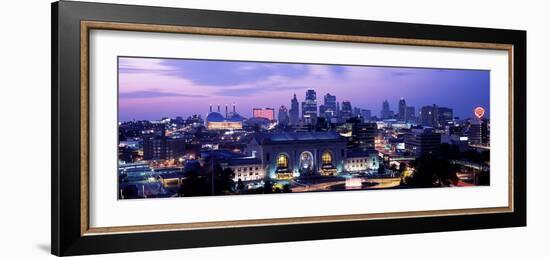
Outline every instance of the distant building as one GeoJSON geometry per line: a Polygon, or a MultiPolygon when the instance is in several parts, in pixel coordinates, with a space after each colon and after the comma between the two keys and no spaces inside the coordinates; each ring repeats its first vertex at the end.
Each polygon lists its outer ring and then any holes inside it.
{"type": "Polygon", "coordinates": [[[152,136],[148,136],[144,137],[143,142],[143,159],[146,160],[161,160],[166,159],[167,154],[166,149],[166,138],[163,136],[158,136],[150,135],[152,136]]]}
{"type": "Polygon", "coordinates": [[[289,125],[290,120],[288,112],[288,109],[283,105],[279,107],[278,114],[278,124],[285,127],[289,125]]]}
{"type": "Polygon", "coordinates": [[[275,120],[275,112],[274,108],[253,108],[253,117],[256,118],[263,118],[267,119],[271,121],[275,120]]]}
{"type": "Polygon", "coordinates": [[[331,123],[336,123],[337,121],[336,119],[338,114],[337,113],[337,107],[336,96],[327,93],[324,97],[324,101],[323,105],[319,106],[319,115],[325,117],[326,121],[330,122],[331,123]]]}
{"type": "Polygon", "coordinates": [[[212,112],[212,106],[210,106],[210,110],[206,117],[205,122],[205,127],[210,130],[225,130],[242,129],[243,123],[246,119],[240,115],[235,111],[235,107],[233,104],[233,112],[229,113],[228,114],[226,106],[226,113],[225,118],[220,112],[220,106],[218,106],[218,112],[212,112]]]}
{"type": "Polygon", "coordinates": [[[375,140],[378,131],[376,123],[363,123],[357,118],[353,118],[348,120],[351,130],[351,137],[349,138],[348,149],[357,151],[361,151],[374,150],[375,148],[375,140]]]}
{"type": "Polygon", "coordinates": [[[298,124],[300,120],[299,104],[295,93],[291,101],[291,107],[289,111],[290,124],[292,127],[296,127],[298,124]]]}
{"type": "Polygon", "coordinates": [[[186,143],[184,138],[168,138],[166,141],[166,158],[169,159],[178,159],[184,156],[185,154],[185,147],[186,143]]]}
{"type": "Polygon", "coordinates": [[[449,122],[453,121],[453,109],[445,107],[439,107],[438,110],[438,121],[441,127],[445,125],[449,122]]]}
{"type": "Polygon", "coordinates": [[[366,109],[362,109],[360,113],[360,115],[364,122],[367,122],[371,120],[371,110],[366,109]]]}
{"type": "Polygon", "coordinates": [[[361,109],[358,107],[353,107],[353,117],[360,117],[361,113],[361,109]]]}
{"type": "Polygon", "coordinates": [[[398,107],[398,115],[397,120],[400,121],[406,121],[406,117],[407,107],[406,102],[404,98],[402,98],[399,100],[398,107]]]}
{"type": "Polygon", "coordinates": [[[353,117],[353,110],[350,101],[343,101],[341,107],[340,116],[342,120],[342,122],[345,122],[349,119],[353,117]]]}
{"type": "Polygon", "coordinates": [[[459,136],[455,134],[454,135],[448,134],[443,134],[445,135],[441,135],[441,143],[446,143],[452,146],[456,147],[456,148],[459,152],[463,152],[467,150],[469,145],[468,142],[468,137],[463,136],[459,136]]]}
{"type": "Polygon", "coordinates": [[[439,110],[438,106],[434,104],[435,105],[428,106],[424,106],[421,108],[420,115],[420,122],[422,126],[435,127],[439,127],[439,113],[438,115],[439,110]]]}
{"type": "Polygon", "coordinates": [[[314,89],[308,89],[306,92],[305,101],[302,102],[302,118],[305,124],[308,125],[314,125],[316,124],[317,112],[317,102],[316,93],[314,89]]]}
{"type": "Polygon", "coordinates": [[[156,160],[177,159],[185,155],[185,140],[182,138],[169,138],[162,136],[145,136],[143,143],[143,160],[156,160]]]}
{"type": "Polygon", "coordinates": [[[478,120],[474,121],[470,124],[469,131],[469,140],[470,144],[478,145],[482,145],[486,146],[489,145],[489,130],[487,120],[483,119],[485,120],[478,120]]]}
{"type": "Polygon", "coordinates": [[[406,150],[415,155],[420,156],[426,154],[438,154],[441,143],[441,135],[434,132],[430,129],[413,129],[410,134],[405,135],[404,141],[406,150]]]}
{"type": "Polygon", "coordinates": [[[381,115],[381,119],[388,119],[392,118],[392,114],[390,110],[390,106],[388,101],[386,100],[385,100],[382,105],[381,115]]]}
{"type": "Polygon", "coordinates": [[[412,123],[416,122],[415,106],[407,106],[406,109],[406,122],[412,123]]]}

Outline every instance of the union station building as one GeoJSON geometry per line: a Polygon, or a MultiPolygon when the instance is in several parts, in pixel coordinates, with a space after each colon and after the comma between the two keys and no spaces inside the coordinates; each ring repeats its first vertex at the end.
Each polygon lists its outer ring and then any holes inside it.
{"type": "Polygon", "coordinates": [[[347,139],[336,132],[278,132],[276,133],[258,133],[250,140],[246,148],[246,154],[253,156],[261,162],[267,176],[276,179],[289,179],[300,176],[309,175],[335,175],[343,170],[347,152],[346,149],[347,143],[347,139]]]}

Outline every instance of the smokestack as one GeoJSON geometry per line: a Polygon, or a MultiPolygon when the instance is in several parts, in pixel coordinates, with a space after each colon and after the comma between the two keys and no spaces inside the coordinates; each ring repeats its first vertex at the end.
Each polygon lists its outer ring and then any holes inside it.
{"type": "Polygon", "coordinates": [[[225,116],[227,119],[228,115],[228,106],[226,103],[225,108],[225,116]]]}
{"type": "Polygon", "coordinates": [[[236,109],[235,104],[234,102],[232,108],[233,106],[233,113],[236,113],[236,109]]]}
{"type": "Polygon", "coordinates": [[[212,111],[212,105],[210,103],[209,110],[211,114],[212,111]]]}
{"type": "Polygon", "coordinates": [[[220,105],[218,105],[217,110],[219,114],[220,111],[220,105]]]}

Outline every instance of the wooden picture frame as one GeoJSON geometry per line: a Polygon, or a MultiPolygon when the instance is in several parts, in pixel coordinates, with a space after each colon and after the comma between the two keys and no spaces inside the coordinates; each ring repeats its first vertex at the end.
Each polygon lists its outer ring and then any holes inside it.
{"type": "Polygon", "coordinates": [[[52,255],[71,255],[245,244],[307,240],[445,231],[526,226],[526,35],[525,31],[353,20],[215,11],[61,1],[52,3],[52,255]],[[274,38],[342,42],[505,50],[509,55],[509,149],[508,153],[509,169],[508,206],[504,207],[405,212],[358,214],[230,221],[220,221],[157,225],[121,226],[96,228],[89,225],[89,95],[89,34],[91,30],[110,30],[215,35],[260,38],[274,38]]]}

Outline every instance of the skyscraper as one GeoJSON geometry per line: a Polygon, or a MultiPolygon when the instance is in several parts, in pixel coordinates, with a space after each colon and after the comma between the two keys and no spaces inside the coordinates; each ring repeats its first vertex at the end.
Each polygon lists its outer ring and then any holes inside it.
{"type": "Polygon", "coordinates": [[[288,126],[289,122],[289,117],[287,108],[283,105],[279,107],[278,114],[278,121],[280,125],[284,127],[288,126]]]}
{"type": "Polygon", "coordinates": [[[361,112],[361,118],[362,118],[364,122],[370,121],[371,119],[371,110],[366,109],[362,109],[361,112]]]}
{"type": "Polygon", "coordinates": [[[299,114],[299,104],[295,93],[291,101],[291,107],[289,111],[290,125],[294,127],[298,125],[300,119],[299,114]]]}
{"type": "Polygon", "coordinates": [[[401,121],[406,121],[406,107],[407,109],[406,103],[404,98],[403,97],[399,100],[398,107],[398,120],[401,121]]]}
{"type": "Polygon", "coordinates": [[[317,112],[317,106],[316,93],[314,89],[308,89],[306,92],[305,101],[302,102],[302,117],[306,125],[314,125],[316,124],[317,112]]]}
{"type": "Polygon", "coordinates": [[[350,101],[343,101],[342,104],[340,114],[341,117],[343,122],[345,122],[353,116],[352,107],[350,101]]]}
{"type": "Polygon", "coordinates": [[[439,107],[438,110],[438,120],[439,124],[443,126],[444,125],[453,120],[453,109],[445,107],[439,107]]]}
{"type": "Polygon", "coordinates": [[[414,122],[416,121],[415,108],[414,106],[407,106],[406,109],[406,122],[414,122]]]}
{"type": "Polygon", "coordinates": [[[387,119],[391,118],[391,114],[389,102],[386,100],[385,100],[382,105],[381,116],[382,119],[387,119]]]}
{"type": "Polygon", "coordinates": [[[479,145],[483,145],[487,146],[489,143],[489,132],[487,120],[483,119],[484,120],[479,120],[473,121],[470,125],[469,130],[469,134],[468,132],[470,144],[479,145]]]}
{"type": "Polygon", "coordinates": [[[348,143],[348,149],[353,150],[358,150],[362,151],[375,150],[375,138],[377,134],[377,123],[362,123],[358,117],[354,117],[346,121],[351,129],[351,136],[348,143]]]}
{"type": "Polygon", "coordinates": [[[438,106],[434,104],[435,105],[428,106],[424,106],[421,108],[420,115],[420,121],[422,126],[437,127],[439,126],[439,119],[438,110],[439,110],[438,106]]]}
{"type": "Polygon", "coordinates": [[[319,106],[319,116],[321,116],[325,117],[326,121],[332,123],[336,123],[335,119],[337,115],[337,109],[336,96],[327,93],[324,97],[324,100],[323,105],[319,106]]]}

